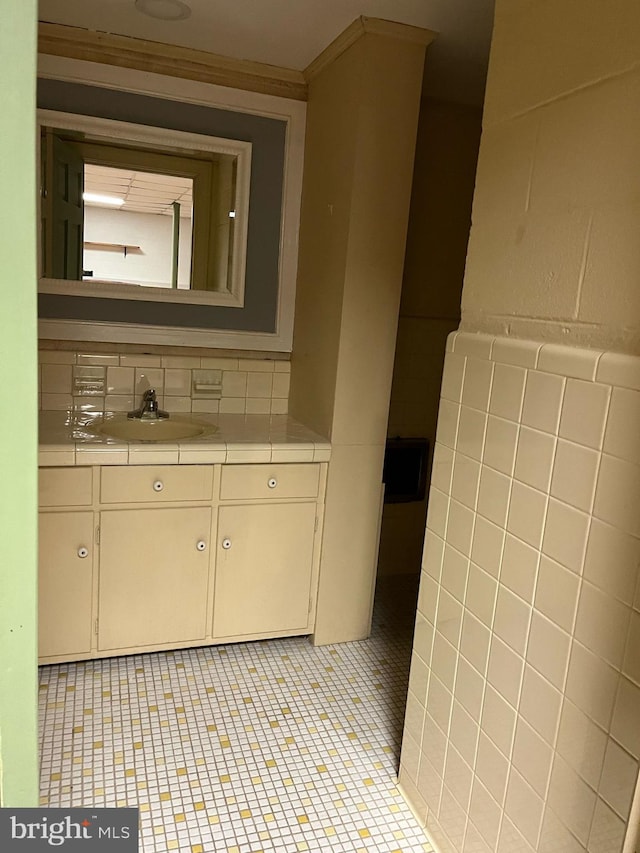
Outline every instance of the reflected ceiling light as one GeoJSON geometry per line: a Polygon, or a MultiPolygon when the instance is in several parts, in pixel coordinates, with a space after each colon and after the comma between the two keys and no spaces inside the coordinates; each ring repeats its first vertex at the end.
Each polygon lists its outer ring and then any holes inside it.
{"type": "Polygon", "coordinates": [[[183,20],[187,18],[191,15],[191,10],[189,6],[181,0],[135,0],[135,7],[141,13],[154,18],[167,21],[172,21],[183,20]]]}
{"type": "Polygon", "coordinates": [[[88,203],[101,204],[116,206],[121,206],[125,203],[124,199],[113,196],[99,194],[88,192],[83,192],[83,201],[88,203]]]}

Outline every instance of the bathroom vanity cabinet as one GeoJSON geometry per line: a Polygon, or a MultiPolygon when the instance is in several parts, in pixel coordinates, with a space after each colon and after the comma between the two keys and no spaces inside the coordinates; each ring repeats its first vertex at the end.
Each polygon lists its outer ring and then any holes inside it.
{"type": "Polygon", "coordinates": [[[130,465],[42,468],[40,474],[39,657],[45,663],[271,637],[312,633],[313,627],[327,463],[280,463],[223,465],[130,465]]]}

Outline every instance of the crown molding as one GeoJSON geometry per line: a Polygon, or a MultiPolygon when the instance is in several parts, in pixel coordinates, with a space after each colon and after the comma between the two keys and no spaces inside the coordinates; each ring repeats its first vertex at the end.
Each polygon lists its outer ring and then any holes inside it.
{"type": "Polygon", "coordinates": [[[38,49],[40,53],[100,63],[170,76],[303,101],[307,101],[307,85],[303,72],[267,64],[235,59],[184,47],[88,30],[59,24],[39,22],[38,49]]]}
{"type": "Polygon", "coordinates": [[[361,16],[357,18],[306,67],[303,73],[304,79],[309,82],[326,67],[334,61],[362,36],[368,33],[410,42],[416,44],[427,46],[437,37],[438,33],[428,29],[372,17],[361,16]]]}

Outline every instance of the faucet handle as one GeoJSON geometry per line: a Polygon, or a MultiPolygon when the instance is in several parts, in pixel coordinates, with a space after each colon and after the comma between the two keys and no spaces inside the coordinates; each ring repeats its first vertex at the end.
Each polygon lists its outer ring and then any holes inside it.
{"type": "Polygon", "coordinates": [[[145,391],[143,395],[143,401],[156,401],[156,390],[151,388],[145,391]]]}

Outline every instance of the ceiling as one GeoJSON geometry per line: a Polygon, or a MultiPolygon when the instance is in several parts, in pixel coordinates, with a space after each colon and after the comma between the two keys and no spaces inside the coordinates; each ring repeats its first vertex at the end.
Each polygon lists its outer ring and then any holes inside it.
{"type": "MultiPolygon", "coordinates": [[[[173,215],[172,203],[177,200],[181,206],[180,215],[190,217],[193,202],[192,195],[193,180],[189,178],[136,171],[85,163],[84,170],[84,191],[122,199],[124,203],[114,209],[129,212],[173,215]]],[[[108,207],[113,210],[113,206],[85,200],[85,204],[101,207],[108,207]]]]}
{"type": "Polygon", "coordinates": [[[39,0],[39,18],[44,21],[179,45],[231,57],[302,70],[334,39],[359,16],[375,17],[427,28],[439,32],[437,40],[428,48],[425,75],[425,90],[431,96],[466,103],[482,103],[491,32],[494,0],[185,0],[192,9],[189,19],[170,22],[151,18],[137,11],[132,0],[39,0]]]}

